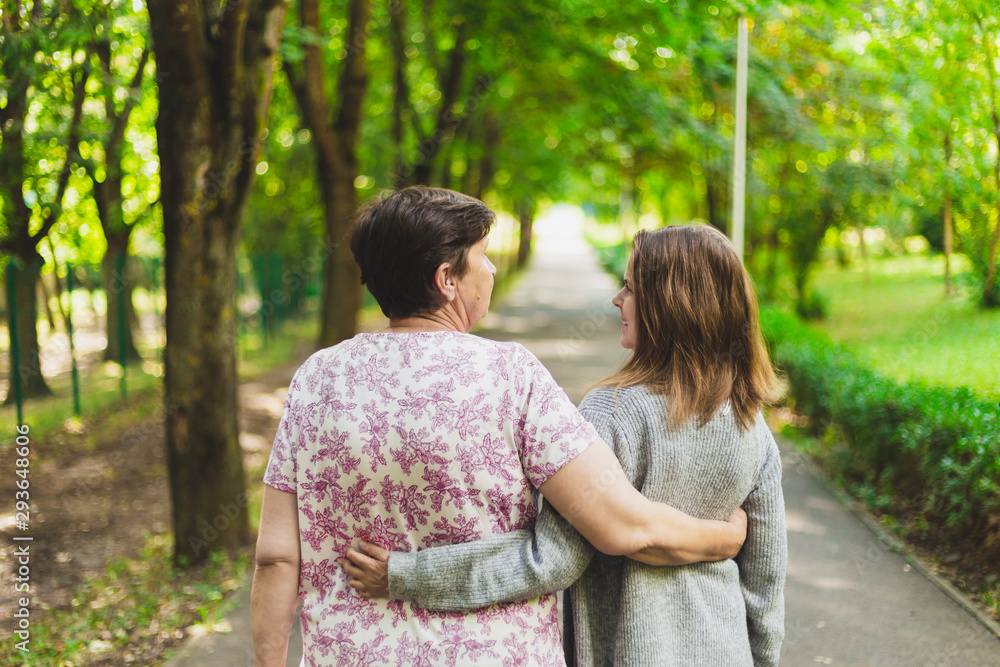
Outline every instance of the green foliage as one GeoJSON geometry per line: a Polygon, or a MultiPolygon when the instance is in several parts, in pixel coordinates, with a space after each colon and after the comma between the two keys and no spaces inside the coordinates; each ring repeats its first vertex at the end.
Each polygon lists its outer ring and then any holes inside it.
{"type": "Polygon", "coordinates": [[[591,239],[590,241],[597,251],[600,264],[604,267],[607,272],[613,276],[621,283],[626,272],[628,261],[631,251],[631,240],[616,244],[604,245],[598,243],[591,239]]]}
{"type": "Polygon", "coordinates": [[[787,378],[796,409],[809,418],[809,429],[818,436],[832,426],[842,437],[843,445],[833,445],[827,462],[853,486],[864,488],[877,504],[921,511],[938,526],[988,545],[990,522],[1000,509],[1000,413],[995,403],[982,399],[967,388],[938,387],[916,382],[898,382],[876,371],[824,336],[812,331],[795,318],[771,309],[761,313],[763,329],[775,362],[787,378]]]}
{"type": "MultiPolygon", "coordinates": [[[[986,279],[992,259],[994,274],[1000,277],[1000,262],[996,256],[991,258],[990,251],[992,231],[988,226],[963,225],[964,233],[961,240],[961,247],[970,260],[971,269],[961,277],[975,299],[982,305],[989,308],[1000,306],[1000,280],[994,280],[990,290],[986,292],[986,279]]],[[[997,217],[986,211],[987,219],[997,217]]]]}
{"type": "MultiPolygon", "coordinates": [[[[162,402],[162,370],[155,375],[143,371],[136,363],[128,367],[126,376],[129,397],[123,401],[120,390],[120,367],[115,364],[107,364],[88,373],[81,380],[81,395],[82,411],[86,420],[82,422],[74,417],[72,389],[68,377],[61,377],[53,383],[54,395],[34,400],[25,414],[23,422],[29,425],[36,438],[44,439],[64,430],[75,431],[82,428],[84,424],[127,410],[134,419],[142,418],[130,408],[147,409],[162,402]]],[[[0,428],[5,428],[12,432],[18,423],[15,406],[5,406],[0,409],[0,428]]]]}
{"type": "MultiPolygon", "coordinates": [[[[162,651],[163,644],[176,643],[198,625],[211,627],[221,621],[228,608],[224,597],[242,587],[252,566],[251,560],[246,553],[230,554],[214,551],[207,564],[195,570],[178,570],[173,566],[169,535],[148,536],[141,552],[134,558],[118,558],[109,563],[104,575],[86,581],[73,593],[72,608],[45,613],[43,622],[32,623],[31,664],[71,665],[92,663],[109,657],[131,655],[134,664],[153,664],[162,651]]],[[[22,664],[23,655],[14,650],[14,642],[5,642],[0,653],[0,664],[14,667],[22,664]]]]}
{"type": "Polygon", "coordinates": [[[822,320],[827,318],[829,314],[829,310],[828,299],[822,294],[815,290],[810,290],[799,298],[796,304],[796,311],[799,316],[806,320],[822,320]]]}
{"type": "Polygon", "coordinates": [[[917,219],[915,222],[915,231],[927,240],[931,250],[936,253],[943,253],[944,245],[944,235],[941,211],[927,209],[919,210],[917,219]]]}
{"type": "MultiPolygon", "coordinates": [[[[849,271],[838,267],[831,261],[826,261],[815,271],[815,287],[828,297],[830,316],[816,326],[881,372],[900,381],[917,381],[946,386],[966,385],[985,398],[1000,400],[996,370],[1000,361],[1000,312],[978,308],[965,297],[967,292],[958,284],[958,294],[946,299],[942,279],[944,264],[942,256],[906,255],[856,262],[849,271]]],[[[968,259],[957,254],[952,259],[952,270],[957,273],[967,271],[968,259]]]]}
{"type": "Polygon", "coordinates": [[[992,6],[978,0],[962,3],[949,1],[931,3],[918,15],[908,4],[888,3],[863,15],[863,23],[871,38],[865,48],[887,73],[883,93],[888,113],[884,130],[894,146],[895,177],[892,197],[901,215],[914,217],[918,231],[925,234],[934,249],[941,248],[944,203],[950,199],[959,248],[973,260],[972,271],[979,293],[971,293],[972,299],[988,307],[1000,304],[996,295],[983,293],[986,272],[996,256],[989,258],[987,239],[997,227],[997,199],[1000,194],[1000,155],[996,150],[1000,140],[993,120],[998,113],[997,38],[1000,23],[992,6]]]}

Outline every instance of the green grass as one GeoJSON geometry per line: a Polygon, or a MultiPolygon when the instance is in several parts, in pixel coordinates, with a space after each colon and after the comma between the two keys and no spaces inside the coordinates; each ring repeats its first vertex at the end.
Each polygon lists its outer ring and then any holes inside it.
{"type": "MultiPolygon", "coordinates": [[[[85,421],[99,419],[110,411],[118,409],[123,403],[120,388],[120,367],[113,363],[107,363],[80,379],[81,409],[83,419],[74,418],[72,386],[68,379],[51,387],[54,392],[52,396],[27,400],[23,406],[23,422],[30,426],[33,439],[46,439],[56,432],[63,431],[78,432],[83,429],[85,421]]],[[[140,401],[161,391],[162,383],[162,370],[152,367],[150,362],[129,364],[126,377],[127,402],[140,401]]],[[[0,433],[14,433],[18,421],[15,405],[0,407],[0,433]]],[[[14,446],[12,441],[7,445],[14,446]]]]}
{"type": "Polygon", "coordinates": [[[284,320],[279,335],[262,336],[259,329],[242,336],[237,347],[238,373],[241,382],[293,359],[298,351],[304,344],[317,341],[319,330],[319,314],[310,314],[294,319],[284,320]]]}
{"type": "Polygon", "coordinates": [[[29,659],[14,649],[13,640],[5,641],[0,651],[0,664],[11,667],[26,665],[82,665],[117,655],[125,662],[125,655],[131,655],[133,664],[152,664],[151,659],[164,643],[175,643],[179,638],[177,630],[185,627],[189,633],[198,625],[209,631],[226,629],[221,624],[229,606],[225,602],[226,595],[242,587],[252,567],[251,558],[245,553],[213,552],[205,565],[191,570],[179,570],[172,566],[170,536],[165,534],[148,536],[140,553],[135,558],[117,558],[109,564],[104,574],[87,580],[76,590],[69,609],[44,612],[43,621],[32,623],[29,659]]]}
{"type": "MultiPolygon", "coordinates": [[[[955,296],[944,296],[943,257],[905,256],[872,260],[867,277],[861,266],[844,270],[829,262],[815,272],[812,284],[829,301],[829,318],[814,325],[868,361],[877,369],[899,380],[916,380],[946,386],[967,386],[986,398],[1000,397],[1000,310],[983,310],[975,305],[959,283],[955,296]]],[[[956,263],[963,271],[966,263],[961,256],[956,263]]]]}

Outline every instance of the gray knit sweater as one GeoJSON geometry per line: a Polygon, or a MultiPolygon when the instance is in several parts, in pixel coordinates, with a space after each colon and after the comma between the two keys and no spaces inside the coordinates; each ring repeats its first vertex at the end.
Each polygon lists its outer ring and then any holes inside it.
{"type": "Polygon", "coordinates": [[[725,409],[702,428],[692,422],[673,432],[666,427],[664,398],[638,386],[617,391],[604,386],[589,393],[579,409],[615,451],[632,483],[646,496],[701,518],[724,520],[741,504],[749,516],[748,537],[740,554],[734,560],[677,567],[651,567],[626,558],[596,553],[586,540],[545,504],[533,530],[521,530],[477,541],[405,553],[393,553],[389,561],[390,595],[436,610],[464,610],[503,601],[525,599],[569,587],[573,637],[567,651],[578,665],[664,666],[673,665],[777,665],[784,629],[783,591],[787,549],[779,451],[760,414],[750,432],[742,431],[725,409]]]}

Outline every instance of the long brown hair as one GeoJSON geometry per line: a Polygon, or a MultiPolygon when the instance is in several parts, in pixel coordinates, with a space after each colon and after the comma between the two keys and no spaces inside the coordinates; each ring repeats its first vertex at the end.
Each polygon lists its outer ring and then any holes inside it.
{"type": "Polygon", "coordinates": [[[613,375],[597,384],[619,387],[646,385],[652,391],[669,396],[668,422],[674,429],[696,415],[704,426],[728,400],[735,419],[745,430],[751,427],[758,411],[772,396],[777,381],[759,327],[757,298],[751,280],[729,239],[717,229],[703,225],[686,225],[638,232],[633,240],[630,260],[631,282],[636,308],[636,339],[632,357],[613,375]]]}

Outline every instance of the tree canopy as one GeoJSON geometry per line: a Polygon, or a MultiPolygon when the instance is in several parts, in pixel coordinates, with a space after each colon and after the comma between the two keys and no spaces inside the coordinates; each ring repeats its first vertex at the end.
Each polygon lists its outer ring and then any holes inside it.
{"type": "MultiPolygon", "coordinates": [[[[204,340],[183,354],[217,354],[234,346],[231,312],[238,254],[276,254],[297,267],[296,280],[281,281],[289,293],[314,277],[323,283],[322,345],[352,335],[361,292],[344,241],[355,206],[383,190],[418,182],[461,190],[518,216],[527,245],[532,217],[546,203],[568,201],[582,205],[598,220],[632,230],[639,224],[669,224],[698,219],[726,230],[730,215],[737,19],[750,19],[746,225],[749,257],[764,296],[775,294],[786,270],[801,313],[811,314],[809,276],[825,238],[857,243],[864,254],[866,229],[880,227],[891,240],[921,233],[936,252],[968,255],[976,300],[987,307],[1000,305],[996,271],[1000,226],[1000,18],[985,0],[810,2],[650,0],[627,4],[587,0],[508,2],[497,0],[215,0],[197,3],[131,0],[0,0],[0,248],[18,278],[20,359],[13,362],[31,393],[46,392],[37,357],[35,281],[67,262],[103,264],[105,293],[131,304],[131,276],[123,258],[167,255],[168,272],[184,265],[189,282],[168,280],[168,349],[172,318],[198,317],[204,340]],[[178,260],[192,237],[216,250],[178,260]],[[177,310],[178,290],[185,290],[186,310],[177,310]]],[[[231,447],[232,419],[218,431],[218,447],[231,447]]]]}

